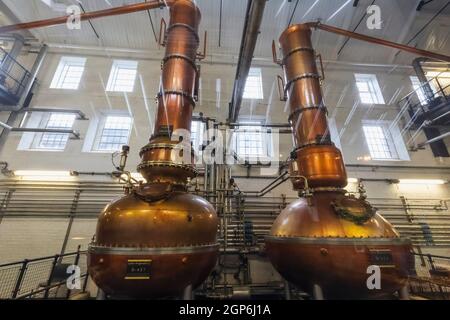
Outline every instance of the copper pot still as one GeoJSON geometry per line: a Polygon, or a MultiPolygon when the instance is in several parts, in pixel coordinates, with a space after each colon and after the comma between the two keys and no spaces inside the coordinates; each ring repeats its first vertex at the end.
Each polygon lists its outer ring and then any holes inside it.
{"type": "Polygon", "coordinates": [[[187,193],[187,181],[196,175],[192,156],[180,157],[184,152],[191,152],[191,145],[180,149],[180,141],[174,138],[176,130],[183,129],[189,132],[193,109],[195,105],[197,79],[199,75],[199,68],[196,63],[199,41],[197,32],[200,20],[200,12],[195,4],[188,0],[168,1],[170,8],[170,22],[167,28],[164,42],[166,49],[162,65],[162,87],[157,96],[158,108],[154,132],[148,144],[141,149],[140,155],[142,160],[137,169],[144,176],[147,182],[139,187],[134,187],[129,194],[108,204],[99,217],[95,239],[89,248],[88,263],[89,273],[94,281],[105,293],[114,297],[153,298],[180,296],[186,288],[199,286],[206,278],[215,265],[218,254],[218,247],[216,237],[218,222],[217,214],[211,204],[199,196],[187,193]]]}
{"type": "Polygon", "coordinates": [[[378,298],[391,297],[393,293],[406,285],[410,271],[414,268],[411,243],[409,239],[401,238],[391,224],[387,221],[365,200],[365,196],[357,197],[347,195],[344,189],[347,183],[347,176],[341,152],[332,144],[326,122],[326,108],[323,102],[319,72],[316,63],[316,55],[311,43],[311,31],[309,26],[300,24],[289,27],[281,35],[279,41],[284,58],[280,61],[285,73],[285,92],[288,97],[291,114],[289,119],[293,128],[295,146],[289,166],[289,171],[294,189],[299,191],[301,197],[286,207],[276,219],[266,240],[266,248],[269,259],[283,277],[303,290],[313,295],[320,289],[321,296],[327,299],[366,298],[378,298]],[[370,277],[374,272],[374,265],[380,272],[380,286],[370,277]]]}

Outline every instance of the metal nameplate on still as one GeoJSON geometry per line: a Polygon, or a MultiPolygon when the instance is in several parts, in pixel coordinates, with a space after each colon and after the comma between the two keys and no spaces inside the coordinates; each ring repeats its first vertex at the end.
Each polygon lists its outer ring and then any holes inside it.
{"type": "Polygon", "coordinates": [[[369,250],[370,260],[371,264],[380,266],[381,267],[395,267],[391,250],[369,250]]]}
{"type": "Polygon", "coordinates": [[[126,273],[125,280],[146,280],[150,279],[151,269],[151,264],[152,260],[148,259],[129,259],[127,263],[127,268],[126,273]]]}

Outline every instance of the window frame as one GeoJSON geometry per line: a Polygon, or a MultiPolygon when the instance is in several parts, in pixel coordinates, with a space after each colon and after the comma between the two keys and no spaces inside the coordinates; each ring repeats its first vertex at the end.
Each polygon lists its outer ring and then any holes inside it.
{"type": "Polygon", "coordinates": [[[54,74],[50,85],[50,89],[65,90],[78,90],[84,73],[86,64],[87,58],[83,57],[67,56],[61,56],[58,66],[54,74]],[[67,81],[67,76],[69,72],[72,67],[82,68],[82,70],[77,72],[80,73],[77,79],[73,76],[69,79],[76,79],[73,86],[67,86],[66,79],[67,81]]]}
{"type": "Polygon", "coordinates": [[[371,156],[371,160],[376,161],[409,161],[410,159],[409,153],[402,136],[398,126],[391,121],[366,120],[362,122],[362,128],[365,144],[371,156]],[[366,133],[365,127],[379,127],[383,130],[383,134],[386,140],[391,156],[390,158],[384,158],[374,157],[371,149],[369,143],[366,133]]]}
{"type": "Polygon", "coordinates": [[[262,77],[262,72],[261,68],[250,68],[249,73],[246,79],[243,95],[243,99],[256,100],[263,100],[264,98],[263,86],[262,77]],[[254,80],[251,79],[256,79],[254,80]]]}
{"type": "Polygon", "coordinates": [[[100,149],[100,145],[103,134],[109,117],[118,117],[129,118],[130,121],[127,138],[127,142],[120,144],[120,146],[125,145],[129,144],[134,121],[133,117],[131,115],[123,113],[108,113],[102,115],[98,122],[95,136],[92,142],[92,145],[89,152],[100,153],[112,153],[118,151],[120,151],[120,147],[117,149],[100,149]]]}
{"type": "Polygon", "coordinates": [[[240,126],[234,129],[232,143],[233,143],[232,148],[235,153],[239,159],[250,161],[259,161],[264,162],[273,160],[273,138],[270,130],[262,126],[263,125],[263,121],[251,120],[246,120],[238,122],[240,126]],[[241,148],[240,144],[243,142],[241,138],[243,134],[248,131],[252,132],[259,132],[261,147],[257,147],[256,149],[260,149],[261,153],[257,154],[250,154],[246,153],[242,154],[239,152],[241,148]],[[245,126],[245,124],[251,124],[251,126],[245,126]],[[255,124],[260,124],[261,126],[255,126],[255,124]]]}
{"type": "Polygon", "coordinates": [[[108,80],[105,91],[110,92],[125,92],[129,93],[134,92],[136,82],[138,67],[138,61],[134,60],[114,60],[112,64],[108,80]],[[133,73],[132,79],[119,79],[121,69],[122,70],[127,70],[125,69],[132,70],[134,74],[133,73]],[[117,84],[118,81],[127,81],[125,80],[132,81],[128,84],[117,84]],[[124,89],[125,86],[128,89],[124,89]]]}
{"type": "Polygon", "coordinates": [[[376,75],[374,74],[370,74],[354,73],[355,80],[355,84],[359,94],[359,99],[362,104],[372,104],[385,105],[386,103],[383,95],[376,75]],[[367,84],[367,91],[362,91],[360,84],[367,84]],[[370,101],[367,100],[367,96],[365,99],[364,95],[370,95],[370,101]]]}

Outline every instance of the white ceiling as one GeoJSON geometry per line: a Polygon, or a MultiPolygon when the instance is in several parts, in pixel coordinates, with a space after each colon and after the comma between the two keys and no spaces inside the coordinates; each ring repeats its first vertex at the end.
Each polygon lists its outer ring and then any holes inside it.
{"type": "MultiPolygon", "coordinates": [[[[157,9],[149,12],[142,12],[125,15],[91,20],[92,24],[99,36],[97,37],[88,22],[83,22],[81,30],[68,30],[64,25],[32,30],[33,35],[43,42],[64,44],[150,50],[158,49],[150,22],[150,16],[157,35],[159,31],[159,23],[162,16],[168,21],[168,9],[157,9]]],[[[320,19],[324,23],[351,30],[355,29],[365,13],[365,9],[374,0],[360,0],[357,7],[353,6],[353,0],[269,0],[266,6],[260,35],[256,46],[255,57],[267,59],[271,58],[271,43],[287,26],[292,16],[292,24],[320,19]]],[[[220,0],[195,0],[202,13],[201,30],[208,30],[208,54],[227,57],[238,55],[247,2],[243,0],[222,0],[222,25],[220,29],[220,0]]],[[[434,0],[426,5],[420,12],[415,10],[420,0],[375,0],[375,4],[380,5],[383,24],[382,30],[368,30],[364,20],[355,31],[385,39],[406,43],[430,20],[437,11],[450,1],[444,0],[434,0]]],[[[349,41],[338,56],[337,53],[347,39],[320,31],[315,31],[314,40],[317,50],[322,53],[325,59],[362,62],[394,63],[409,64],[413,56],[403,53],[397,56],[394,50],[379,47],[353,40],[349,41]]],[[[450,5],[412,41],[410,45],[450,55],[450,5]]],[[[64,15],[59,4],[76,4],[77,0],[2,0],[20,21],[30,21],[64,15]]],[[[86,12],[140,2],[140,0],[79,0],[86,12]]]]}

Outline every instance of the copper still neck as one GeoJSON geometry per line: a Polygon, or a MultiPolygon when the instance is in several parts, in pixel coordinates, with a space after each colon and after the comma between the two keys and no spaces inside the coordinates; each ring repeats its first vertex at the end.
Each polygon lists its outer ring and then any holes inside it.
{"type": "Polygon", "coordinates": [[[347,177],[341,153],[332,143],[326,117],[327,111],[323,99],[320,80],[321,79],[316,62],[316,54],[311,43],[311,31],[309,25],[299,24],[285,30],[280,37],[279,41],[284,58],[281,62],[285,75],[285,85],[284,90],[289,100],[290,112],[289,120],[293,130],[295,148],[292,153],[291,174],[295,190],[305,189],[305,178],[309,187],[316,188],[328,187],[341,188],[347,184],[347,177]]]}
{"type": "Polygon", "coordinates": [[[198,28],[201,17],[199,9],[191,0],[177,0],[170,8],[170,22],[165,31],[164,45],[166,49],[162,64],[162,75],[160,89],[156,96],[158,105],[154,131],[149,143],[141,149],[140,155],[142,160],[137,169],[146,179],[148,183],[166,183],[174,185],[185,185],[188,179],[196,175],[193,165],[193,154],[190,142],[190,134],[192,114],[197,98],[198,81],[200,69],[196,62],[198,56],[197,51],[199,45],[198,28]]]}

